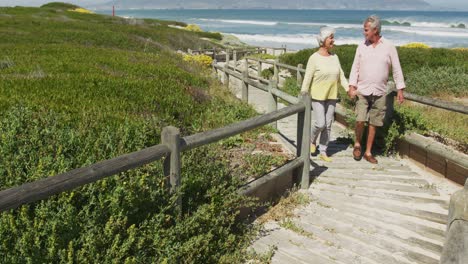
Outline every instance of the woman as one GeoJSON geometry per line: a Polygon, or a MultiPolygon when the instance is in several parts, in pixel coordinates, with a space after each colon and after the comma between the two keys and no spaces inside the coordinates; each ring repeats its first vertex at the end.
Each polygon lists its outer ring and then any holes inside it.
{"type": "Polygon", "coordinates": [[[311,55],[308,61],[305,75],[301,90],[301,94],[310,94],[312,100],[313,118],[313,124],[311,136],[311,153],[316,153],[316,141],[320,133],[319,147],[320,151],[319,159],[328,162],[332,161],[326,152],[329,141],[332,123],[334,120],[334,115],[336,103],[338,96],[338,88],[339,82],[346,92],[349,88],[337,55],[330,52],[334,45],[334,37],[335,29],[330,27],[321,27],[320,33],[317,37],[319,44],[319,49],[315,53],[311,55]]]}

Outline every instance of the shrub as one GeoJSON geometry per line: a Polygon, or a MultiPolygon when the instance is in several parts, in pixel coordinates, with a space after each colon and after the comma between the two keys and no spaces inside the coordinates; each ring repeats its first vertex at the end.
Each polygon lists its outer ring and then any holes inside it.
{"type": "Polygon", "coordinates": [[[45,4],[39,7],[41,8],[45,8],[58,9],[67,10],[80,8],[79,6],[67,3],[61,2],[52,2],[45,4]]]}
{"type": "Polygon", "coordinates": [[[195,24],[190,24],[186,26],[185,29],[189,31],[198,32],[202,32],[201,28],[197,25],[195,24]]]}
{"type": "Polygon", "coordinates": [[[208,38],[218,40],[222,40],[223,36],[222,37],[221,33],[217,32],[205,32],[201,31],[203,32],[196,32],[197,35],[204,38],[208,38]]]}
{"type": "Polygon", "coordinates": [[[183,60],[189,62],[196,63],[201,65],[207,67],[211,66],[213,61],[211,57],[207,55],[203,54],[197,55],[189,55],[187,54],[183,56],[183,60]]]}
{"type": "Polygon", "coordinates": [[[261,77],[265,79],[271,79],[274,74],[274,70],[273,67],[271,67],[266,69],[265,69],[261,71],[261,77]]]}

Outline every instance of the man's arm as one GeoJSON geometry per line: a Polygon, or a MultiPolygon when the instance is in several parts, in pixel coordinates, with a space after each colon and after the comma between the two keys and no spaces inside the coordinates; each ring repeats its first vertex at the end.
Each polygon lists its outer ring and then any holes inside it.
{"type": "Polygon", "coordinates": [[[393,45],[390,53],[390,57],[392,66],[393,78],[395,82],[397,90],[397,99],[400,104],[404,102],[404,97],[403,90],[404,90],[406,86],[405,85],[404,78],[397,51],[395,47],[393,45]]]}
{"type": "Polygon", "coordinates": [[[354,98],[357,92],[357,82],[359,74],[360,66],[360,46],[357,47],[351,70],[349,80],[349,84],[348,95],[352,98],[354,98]]]}

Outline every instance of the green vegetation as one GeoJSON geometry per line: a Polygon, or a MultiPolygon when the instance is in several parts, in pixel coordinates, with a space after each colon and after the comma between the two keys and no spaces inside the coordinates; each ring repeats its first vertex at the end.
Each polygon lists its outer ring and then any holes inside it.
{"type": "MultiPolygon", "coordinates": [[[[468,51],[461,49],[423,48],[410,48],[398,47],[398,51],[400,60],[403,70],[407,87],[406,91],[414,94],[458,101],[457,98],[466,99],[468,95],[468,51]]],[[[468,149],[468,140],[466,136],[468,129],[468,118],[464,115],[442,111],[429,110],[423,107],[419,107],[407,102],[402,107],[396,106],[395,123],[385,129],[381,130],[382,135],[379,135],[384,143],[382,149],[386,152],[392,151],[396,139],[410,130],[416,130],[423,134],[433,131],[459,142],[461,151],[468,149]]],[[[348,79],[352,65],[357,45],[344,45],[335,47],[334,51],[339,57],[343,70],[348,79]]],[[[280,57],[281,62],[292,65],[302,64],[306,66],[309,56],[318,49],[306,49],[293,54],[285,54],[280,57]]],[[[340,89],[341,103],[349,109],[353,108],[354,102],[348,98],[344,91],[340,89]]]]}
{"type": "Polygon", "coordinates": [[[79,6],[67,3],[61,2],[51,2],[46,4],[45,4],[40,7],[43,8],[50,8],[56,10],[66,10],[79,8],[79,6]]]}
{"type": "MultiPolygon", "coordinates": [[[[183,136],[221,126],[253,116],[255,112],[245,104],[241,104],[209,77],[209,73],[201,65],[184,62],[173,50],[178,49],[211,47],[211,43],[200,39],[197,34],[167,26],[173,23],[156,20],[131,20],[115,17],[65,11],[68,7],[55,3],[39,8],[0,8],[0,118],[0,190],[51,176],[160,143],[161,128],[170,125],[180,128],[183,136]]],[[[71,191],[0,214],[0,258],[2,263],[241,263],[245,259],[242,249],[249,240],[249,227],[237,219],[240,208],[251,205],[252,201],[237,194],[237,188],[241,182],[231,175],[231,170],[222,155],[228,147],[222,144],[214,144],[183,153],[182,185],[179,194],[169,196],[160,161],[82,187],[71,191]],[[182,212],[173,207],[178,195],[182,195],[182,212]]],[[[254,138],[257,132],[248,135],[254,138]]]]}

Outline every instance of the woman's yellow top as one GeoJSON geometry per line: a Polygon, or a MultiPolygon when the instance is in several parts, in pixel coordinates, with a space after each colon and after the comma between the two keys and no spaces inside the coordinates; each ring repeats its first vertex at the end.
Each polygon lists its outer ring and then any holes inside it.
{"type": "Polygon", "coordinates": [[[349,86],[341,67],[338,56],[334,54],[327,56],[320,55],[317,51],[310,56],[307,64],[306,71],[301,91],[306,91],[310,93],[312,99],[317,100],[330,100],[338,98],[338,82],[348,92],[349,86]]]}

